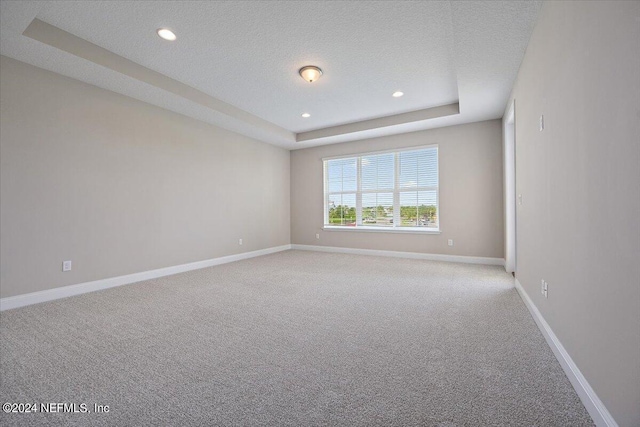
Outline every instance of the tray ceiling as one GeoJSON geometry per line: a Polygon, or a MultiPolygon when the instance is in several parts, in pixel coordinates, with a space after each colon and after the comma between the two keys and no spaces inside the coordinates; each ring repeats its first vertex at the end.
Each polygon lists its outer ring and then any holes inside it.
{"type": "Polygon", "coordinates": [[[541,2],[359,2],[262,2],[96,1],[74,2],[2,1],[0,13],[0,50],[1,54],[289,149],[413,131],[501,117],[536,18],[541,2]],[[317,65],[325,71],[321,79],[309,85],[296,74],[303,65],[317,65]],[[171,28],[178,37],[174,43],[161,40],[154,31],[161,27],[171,28]],[[396,99],[390,95],[399,89],[406,95],[396,99]],[[303,112],[311,113],[311,118],[301,118],[303,112]]]}

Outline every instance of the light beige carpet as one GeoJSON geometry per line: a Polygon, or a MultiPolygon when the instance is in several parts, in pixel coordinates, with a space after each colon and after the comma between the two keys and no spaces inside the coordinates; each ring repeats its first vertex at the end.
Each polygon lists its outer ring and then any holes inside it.
{"type": "Polygon", "coordinates": [[[309,425],[384,426],[576,426],[593,424],[513,286],[513,279],[500,267],[297,251],[289,251],[0,313],[0,394],[2,402],[53,402],[109,405],[110,413],[1,414],[0,425],[46,425],[305,426],[309,425]]]}

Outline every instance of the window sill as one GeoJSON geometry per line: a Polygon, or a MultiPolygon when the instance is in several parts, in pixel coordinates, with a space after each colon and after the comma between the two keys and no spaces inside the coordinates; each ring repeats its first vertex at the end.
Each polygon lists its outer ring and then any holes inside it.
{"type": "Polygon", "coordinates": [[[326,225],[322,227],[324,231],[337,231],[360,232],[388,233],[413,234],[441,234],[440,229],[430,229],[419,227],[388,228],[360,226],[357,227],[353,226],[330,226],[326,225]]]}

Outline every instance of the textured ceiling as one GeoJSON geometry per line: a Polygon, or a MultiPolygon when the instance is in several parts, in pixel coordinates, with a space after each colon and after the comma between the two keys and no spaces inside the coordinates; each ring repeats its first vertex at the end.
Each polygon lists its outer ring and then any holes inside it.
{"type": "Polygon", "coordinates": [[[1,54],[290,149],[501,117],[541,2],[325,2],[275,2],[85,1],[15,2],[2,0],[0,14],[0,50],[1,54]],[[49,24],[132,62],[197,90],[211,102],[198,102],[179,91],[171,91],[142,78],[136,78],[22,34],[35,18],[49,24]],[[435,111],[434,107],[459,103],[460,114],[395,124],[387,117],[418,110],[435,111]],[[305,82],[296,74],[299,67],[310,64],[321,66],[325,75],[313,85],[305,82]],[[161,26],[174,29],[179,39],[172,43],[161,40],[154,31],[161,26]],[[297,143],[296,134],[314,135],[297,143]],[[400,98],[390,97],[398,89],[406,94],[400,98]],[[300,113],[309,112],[312,116],[304,120],[300,113]],[[228,110],[215,107],[230,104],[228,110]],[[359,122],[359,126],[339,126],[359,122]]]}

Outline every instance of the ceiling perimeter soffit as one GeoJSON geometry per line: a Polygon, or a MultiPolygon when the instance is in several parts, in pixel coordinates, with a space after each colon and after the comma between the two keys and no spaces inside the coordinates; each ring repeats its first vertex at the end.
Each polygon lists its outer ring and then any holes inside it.
{"type": "Polygon", "coordinates": [[[389,127],[439,118],[459,114],[460,110],[458,102],[441,106],[428,108],[404,113],[381,117],[352,123],[329,127],[311,131],[303,132],[297,134],[297,141],[301,142],[326,138],[389,127]]]}
{"type": "Polygon", "coordinates": [[[287,130],[194,88],[134,62],[36,18],[31,23],[23,33],[23,35],[120,73],[169,92],[223,114],[242,121],[248,125],[266,132],[279,140],[289,140],[295,137],[293,133],[287,130]]]}
{"type": "Polygon", "coordinates": [[[457,82],[455,71],[448,74],[449,83],[455,85],[455,99],[447,99],[450,103],[372,118],[368,117],[361,120],[306,131],[302,130],[297,133],[212,96],[200,90],[137,63],[35,17],[22,34],[27,37],[139,81],[175,95],[232,119],[243,124],[232,128],[222,121],[208,121],[238,132],[289,148],[302,148],[295,143],[306,142],[305,146],[314,141],[329,140],[340,142],[342,136],[355,135],[364,131],[372,131],[371,135],[376,136],[375,132],[384,128],[401,130],[402,126],[414,122],[424,123],[428,120],[459,114],[460,110],[457,97],[457,82]]]}

